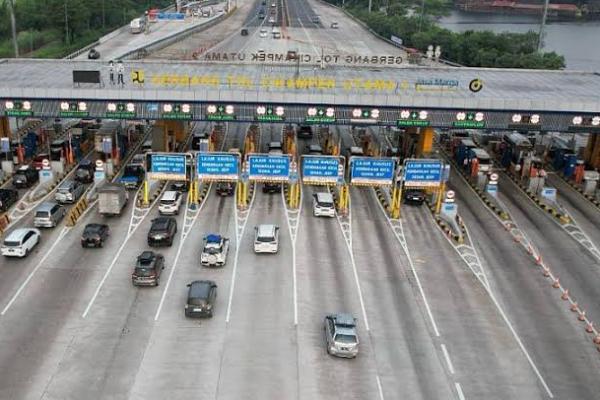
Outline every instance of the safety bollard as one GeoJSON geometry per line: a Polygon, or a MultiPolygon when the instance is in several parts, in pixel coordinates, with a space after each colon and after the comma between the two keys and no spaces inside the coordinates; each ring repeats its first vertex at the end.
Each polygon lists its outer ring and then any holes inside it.
{"type": "Polygon", "coordinates": [[[593,323],[594,322],[590,322],[586,324],[586,328],[585,329],[587,333],[592,333],[594,332],[593,323]]]}
{"type": "Polygon", "coordinates": [[[579,321],[585,321],[586,318],[585,313],[586,315],[585,311],[581,310],[579,313],[578,318],[579,321]]]}
{"type": "Polygon", "coordinates": [[[567,300],[569,299],[569,294],[568,290],[564,290],[562,294],[561,295],[561,299],[566,301],[567,300]]]}
{"type": "Polygon", "coordinates": [[[552,287],[556,289],[560,288],[560,286],[559,279],[558,278],[554,279],[554,280],[552,284],[552,287]]]}
{"type": "Polygon", "coordinates": [[[578,309],[578,304],[579,303],[575,302],[571,304],[570,309],[573,312],[578,312],[579,308],[578,309]]]}

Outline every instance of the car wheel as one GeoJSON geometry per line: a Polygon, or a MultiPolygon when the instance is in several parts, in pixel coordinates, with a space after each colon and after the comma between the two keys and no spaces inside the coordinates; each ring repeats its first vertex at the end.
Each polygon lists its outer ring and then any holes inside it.
{"type": "Polygon", "coordinates": [[[28,247],[25,251],[25,253],[24,257],[27,257],[29,255],[30,251],[30,250],[28,247]]]}
{"type": "Polygon", "coordinates": [[[103,248],[103,241],[102,239],[99,243],[98,247],[103,248]]]}
{"type": "Polygon", "coordinates": [[[160,282],[160,278],[156,278],[155,282],[155,286],[159,286],[160,282]]]}

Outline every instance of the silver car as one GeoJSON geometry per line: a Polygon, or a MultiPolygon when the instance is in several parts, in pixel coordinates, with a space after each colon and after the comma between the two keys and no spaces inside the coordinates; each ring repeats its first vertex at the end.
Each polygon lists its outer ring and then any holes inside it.
{"type": "Polygon", "coordinates": [[[348,358],[355,358],[358,354],[359,341],[356,326],[356,319],[351,315],[347,313],[326,315],[324,322],[324,328],[327,353],[334,356],[348,358]]]}

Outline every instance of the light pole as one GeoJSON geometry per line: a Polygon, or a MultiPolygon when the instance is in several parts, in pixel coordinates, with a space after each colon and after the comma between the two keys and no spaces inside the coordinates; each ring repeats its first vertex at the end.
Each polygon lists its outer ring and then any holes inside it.
{"type": "Polygon", "coordinates": [[[8,3],[9,15],[10,13],[11,27],[12,39],[14,50],[15,58],[19,58],[19,51],[17,39],[16,28],[16,20],[14,10],[14,0],[6,0],[7,5],[8,3]]]}
{"type": "Polygon", "coordinates": [[[65,25],[65,42],[68,46],[69,42],[69,34],[68,19],[67,0],[65,0],[64,3],[64,7],[65,25]]]}
{"type": "Polygon", "coordinates": [[[545,26],[546,25],[547,13],[549,5],[549,0],[545,0],[544,5],[542,20],[540,26],[539,34],[538,36],[537,51],[540,52],[543,46],[543,41],[545,26]]]}

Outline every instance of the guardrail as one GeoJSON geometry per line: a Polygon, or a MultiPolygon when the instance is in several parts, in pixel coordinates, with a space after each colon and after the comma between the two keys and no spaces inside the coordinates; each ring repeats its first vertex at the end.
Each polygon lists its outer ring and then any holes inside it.
{"type": "MultiPolygon", "coordinates": [[[[408,52],[408,47],[399,44],[381,35],[375,31],[370,28],[367,24],[353,15],[344,8],[339,7],[329,3],[323,0],[316,0],[323,4],[330,7],[335,8],[341,11],[345,14],[355,22],[362,26],[362,27],[381,40],[382,40],[393,46],[397,47],[406,52],[408,52]]],[[[450,66],[455,67],[465,67],[463,65],[446,60],[442,59],[438,59],[437,62],[450,66]]]]}
{"type": "Polygon", "coordinates": [[[149,55],[153,51],[159,50],[194,34],[205,30],[221,22],[234,13],[236,9],[232,9],[232,11],[228,13],[224,13],[214,18],[206,23],[194,26],[180,32],[175,33],[167,37],[158,40],[152,43],[126,53],[119,58],[123,60],[139,60],[149,55]]]}

